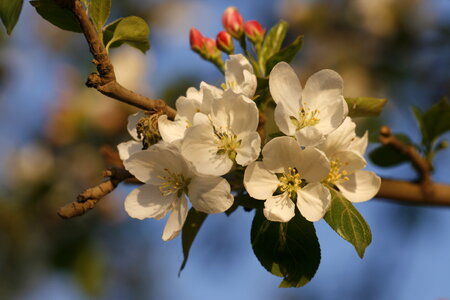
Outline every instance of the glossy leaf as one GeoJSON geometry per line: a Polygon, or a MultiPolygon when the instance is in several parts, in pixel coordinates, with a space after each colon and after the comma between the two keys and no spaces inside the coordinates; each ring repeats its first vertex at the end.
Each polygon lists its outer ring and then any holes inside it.
{"type": "Polygon", "coordinates": [[[182,233],[182,247],[183,251],[184,259],[181,266],[179,271],[179,275],[184,268],[187,262],[190,250],[191,247],[196,236],[199,231],[201,226],[205,220],[208,214],[198,211],[193,208],[191,208],[188,213],[186,220],[183,226],[182,233]]]}
{"type": "Polygon", "coordinates": [[[110,13],[111,7],[111,0],[91,0],[90,2],[89,9],[90,15],[92,19],[94,25],[98,33],[102,34],[102,29],[108,18],[110,13]]]}
{"type": "Polygon", "coordinates": [[[439,102],[435,104],[427,111],[423,113],[419,108],[413,106],[413,112],[415,116],[421,131],[422,135],[422,142],[427,148],[431,148],[431,144],[441,135],[450,130],[450,105],[447,98],[442,98],[439,102]]]}
{"type": "Polygon", "coordinates": [[[284,278],[279,287],[300,287],[306,284],[312,279],[316,272],[320,263],[320,247],[313,224],[306,220],[297,210],[295,217],[286,223],[272,222],[267,220],[263,214],[262,209],[258,209],[253,220],[251,232],[251,237],[252,247],[256,256],[265,269],[273,274],[284,278]]]}
{"type": "Polygon", "coordinates": [[[358,117],[371,117],[378,116],[381,112],[383,108],[387,101],[387,99],[374,98],[370,97],[358,97],[356,98],[345,98],[348,105],[349,111],[349,116],[353,118],[358,117]]]}
{"type": "Polygon", "coordinates": [[[370,228],[364,219],[351,202],[344,198],[344,196],[339,192],[330,188],[330,192],[332,197],[332,202],[329,210],[324,217],[325,220],[330,226],[335,231],[343,238],[352,244],[360,257],[363,258],[366,249],[372,241],[372,236],[370,228]]]}
{"type": "Polygon", "coordinates": [[[265,39],[262,46],[259,56],[259,64],[263,75],[266,71],[265,66],[269,58],[278,53],[282,45],[282,43],[286,35],[287,30],[288,26],[287,22],[281,21],[272,27],[266,35],[265,39]]]}
{"type": "Polygon", "coordinates": [[[303,40],[303,36],[298,36],[291,44],[281,50],[277,53],[271,56],[266,63],[266,70],[268,74],[278,62],[285,61],[285,62],[290,63],[294,58],[301,48],[302,46],[303,40]]]}
{"type": "Polygon", "coordinates": [[[17,22],[20,15],[23,4],[23,0],[1,0],[0,3],[0,17],[5,27],[7,34],[10,35],[17,22]]]}
{"type": "Polygon", "coordinates": [[[144,53],[150,48],[150,45],[148,37],[149,33],[149,29],[147,24],[142,18],[134,16],[129,16],[131,17],[121,18],[113,22],[106,26],[104,30],[104,43],[107,49],[110,47],[117,47],[125,43],[131,46],[140,50],[144,53]]]}
{"type": "Polygon", "coordinates": [[[58,27],[64,30],[76,32],[81,32],[81,28],[73,13],[70,10],[59,5],[53,0],[38,0],[36,1],[30,1],[30,4],[35,8],[39,15],[49,22],[58,27]]]}
{"type": "MultiPolygon", "coordinates": [[[[376,148],[369,153],[369,157],[372,162],[379,166],[384,167],[391,167],[409,161],[409,157],[407,155],[403,154],[398,151],[387,145],[383,145],[377,148],[376,148]]],[[[408,136],[401,134],[395,134],[394,136],[401,141],[406,144],[411,145],[412,143],[408,136]]]]}

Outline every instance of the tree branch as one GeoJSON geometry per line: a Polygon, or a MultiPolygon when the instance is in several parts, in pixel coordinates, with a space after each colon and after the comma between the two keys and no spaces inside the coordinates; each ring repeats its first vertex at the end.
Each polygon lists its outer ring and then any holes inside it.
{"type": "Polygon", "coordinates": [[[404,144],[403,142],[398,139],[392,134],[391,129],[387,126],[383,126],[380,130],[379,140],[381,144],[386,145],[391,147],[395,150],[407,156],[410,160],[414,168],[416,169],[420,176],[420,184],[421,188],[420,192],[424,198],[434,198],[434,192],[431,170],[432,172],[432,167],[429,161],[421,155],[414,146],[404,144]]]}
{"type": "Polygon", "coordinates": [[[77,201],[68,204],[58,210],[58,215],[63,218],[67,219],[85,214],[88,211],[95,207],[96,204],[104,197],[111,192],[117,187],[119,183],[131,179],[134,183],[134,176],[126,170],[122,168],[113,167],[103,172],[103,177],[108,177],[109,179],[103,182],[98,185],[88,189],[83,192],[77,197],[77,201]]]}
{"type": "Polygon", "coordinates": [[[423,192],[423,188],[421,184],[416,184],[411,182],[405,181],[386,179],[383,178],[379,192],[375,197],[382,198],[386,200],[392,200],[403,204],[414,205],[448,206],[450,206],[450,186],[448,185],[433,183],[430,184],[431,193],[426,196],[423,192]]]}
{"type": "Polygon", "coordinates": [[[109,58],[107,51],[102,42],[94,26],[90,20],[82,4],[79,0],[73,0],[71,9],[78,21],[94,58],[93,61],[97,68],[98,74],[94,73],[89,75],[86,86],[95,88],[101,93],[112,98],[139,108],[144,110],[153,111],[160,111],[167,115],[169,119],[175,119],[176,111],[168,106],[163,100],[150,99],[125,88],[117,82],[113,66],[109,58]]]}

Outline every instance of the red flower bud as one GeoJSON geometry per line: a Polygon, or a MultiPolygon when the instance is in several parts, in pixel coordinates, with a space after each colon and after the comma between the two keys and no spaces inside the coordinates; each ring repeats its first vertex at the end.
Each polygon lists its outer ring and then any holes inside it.
{"type": "Polygon", "coordinates": [[[232,37],[229,33],[225,31],[220,31],[216,38],[216,42],[218,49],[228,54],[229,54],[233,53],[234,49],[234,45],[233,42],[232,37]]]}
{"type": "Polygon", "coordinates": [[[205,39],[201,33],[200,32],[200,31],[195,28],[191,28],[190,33],[190,43],[191,49],[195,52],[200,53],[204,52],[205,46],[205,39]]]}
{"type": "Polygon", "coordinates": [[[222,18],[222,23],[226,31],[236,38],[240,38],[242,36],[244,29],[244,22],[243,18],[236,7],[228,7],[224,12],[222,18]]]}
{"type": "Polygon", "coordinates": [[[216,41],[214,39],[210,38],[206,38],[204,39],[206,51],[205,55],[207,59],[212,60],[219,58],[221,54],[216,45],[216,41]]]}
{"type": "Polygon", "coordinates": [[[250,20],[252,21],[247,21],[244,26],[244,31],[249,40],[256,44],[262,42],[263,38],[264,38],[265,30],[258,21],[254,20],[250,20]]]}

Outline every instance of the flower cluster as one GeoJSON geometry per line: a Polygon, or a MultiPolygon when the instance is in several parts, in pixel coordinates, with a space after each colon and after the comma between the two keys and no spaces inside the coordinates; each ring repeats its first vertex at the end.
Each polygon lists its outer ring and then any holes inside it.
{"type": "MultiPolygon", "coordinates": [[[[380,186],[380,178],[372,172],[362,170],[366,165],[364,154],[368,143],[367,134],[360,138],[355,133],[355,124],[348,115],[348,107],[343,95],[343,79],[333,70],[322,70],[310,76],[303,89],[294,71],[287,62],[280,62],[273,67],[268,78],[268,89],[275,105],[273,117],[281,135],[270,140],[261,148],[263,141],[257,131],[260,111],[254,100],[261,95],[255,95],[258,81],[252,65],[243,54],[230,54],[223,67],[224,81],[220,88],[203,82],[198,89],[192,87],[176,101],[177,116],[171,121],[166,115],[138,113],[129,117],[128,129],[133,139],[118,146],[125,168],[144,184],[129,194],[125,201],[125,208],[130,216],[139,219],[150,218],[161,219],[171,211],[163,235],[163,240],[169,240],[177,236],[182,229],[190,202],[193,208],[204,213],[219,213],[228,210],[234,202],[234,195],[245,193],[255,199],[264,201],[264,215],[268,220],[276,222],[287,222],[294,217],[296,208],[308,220],[312,222],[320,220],[328,210],[332,201],[330,189],[335,189],[352,202],[366,201],[374,197],[380,186]],[[229,178],[233,178],[233,193],[229,182],[229,178]]],[[[263,42],[264,31],[257,21],[244,22],[236,8],[230,7],[225,12],[222,19],[225,31],[219,33],[217,45],[223,52],[232,53],[232,37],[243,40],[245,34],[254,44],[263,42]]],[[[208,41],[195,29],[191,29],[191,48],[209,60],[215,55],[209,50],[208,41]]]]}
{"type": "Polygon", "coordinates": [[[222,176],[228,173],[237,165],[246,166],[259,157],[261,141],[257,131],[259,112],[257,106],[251,98],[256,91],[256,79],[252,67],[242,54],[232,55],[225,65],[225,83],[219,88],[202,82],[199,89],[189,88],[185,96],[179,97],[176,102],[177,114],[174,120],[169,120],[166,115],[160,115],[156,122],[142,111],[129,117],[128,129],[133,139],[118,146],[120,156],[126,169],[145,184],[130,193],[125,201],[125,208],[130,216],[139,219],[150,218],[161,219],[171,210],[171,214],[163,233],[163,240],[169,240],[177,236],[181,230],[187,215],[189,201],[196,210],[207,213],[220,213],[228,209],[233,203],[233,197],[229,183],[222,176]],[[151,139],[152,145],[146,147],[151,139]]]}

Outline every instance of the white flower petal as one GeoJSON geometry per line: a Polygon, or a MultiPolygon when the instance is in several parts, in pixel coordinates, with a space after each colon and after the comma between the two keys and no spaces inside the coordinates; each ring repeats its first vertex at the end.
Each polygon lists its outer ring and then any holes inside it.
{"type": "Polygon", "coordinates": [[[324,69],[310,76],[305,85],[302,95],[302,102],[306,107],[315,108],[325,108],[332,103],[342,98],[343,90],[343,81],[341,77],[337,72],[328,69],[324,69]]]}
{"type": "Polygon", "coordinates": [[[177,236],[181,231],[187,216],[188,212],[188,202],[184,194],[181,198],[176,200],[174,203],[172,211],[168,219],[165,227],[163,232],[162,239],[165,241],[171,240],[177,236]]]}
{"type": "Polygon", "coordinates": [[[264,164],[267,169],[275,173],[282,173],[288,170],[289,167],[294,167],[301,164],[301,153],[302,151],[300,147],[297,143],[294,138],[285,136],[277,137],[268,142],[264,147],[262,151],[264,164]]]}
{"type": "Polygon", "coordinates": [[[225,66],[225,79],[227,86],[231,88],[234,92],[238,93],[242,93],[248,97],[253,97],[256,90],[257,82],[256,76],[254,74],[253,68],[249,61],[241,54],[234,55],[230,55],[230,59],[226,61],[225,66]]]}
{"type": "Polygon", "coordinates": [[[220,128],[231,129],[233,133],[237,135],[243,132],[250,131],[256,131],[259,117],[259,112],[255,103],[244,95],[235,93],[231,90],[224,91],[223,97],[213,102],[212,107],[211,119],[215,126],[220,128]]]}
{"type": "Polygon", "coordinates": [[[131,192],[126,198],[124,204],[125,210],[129,215],[131,217],[139,219],[151,218],[160,219],[164,217],[170,209],[171,205],[175,200],[175,194],[167,196],[163,196],[160,191],[158,186],[153,185],[149,184],[144,184],[131,192]]]}
{"type": "MultiPolygon", "coordinates": [[[[205,101],[210,104],[215,99],[222,97],[224,91],[222,89],[215,87],[217,86],[210,85],[205,82],[202,81],[200,84],[200,88],[203,90],[204,98],[203,102],[205,102],[205,101]]],[[[209,111],[202,111],[205,113],[209,113],[209,111]]]]}
{"type": "Polygon", "coordinates": [[[288,111],[295,112],[299,113],[300,101],[302,92],[302,88],[297,76],[293,69],[285,62],[280,62],[273,68],[270,74],[269,79],[269,86],[270,92],[274,100],[277,104],[282,103],[286,107],[288,111]]]}
{"type": "Polygon", "coordinates": [[[324,142],[325,141],[325,137],[322,132],[318,130],[316,126],[310,126],[302,128],[301,129],[295,132],[295,136],[299,145],[306,147],[312,147],[324,142]]]}
{"type": "Polygon", "coordinates": [[[218,177],[207,177],[195,176],[191,181],[188,188],[188,196],[194,208],[199,211],[210,214],[215,213],[220,213],[225,211],[233,205],[234,198],[231,194],[231,189],[229,183],[224,178],[218,177]]]}
{"type": "Polygon", "coordinates": [[[247,167],[244,174],[244,185],[249,195],[253,198],[260,200],[264,200],[272,196],[278,187],[279,181],[275,174],[266,169],[263,162],[254,162],[247,167]]]}
{"type": "Polygon", "coordinates": [[[134,140],[130,140],[130,141],[122,143],[117,146],[119,154],[119,156],[121,160],[125,160],[129,158],[132,154],[141,150],[142,150],[142,143],[134,140]]]}
{"type": "Polygon", "coordinates": [[[217,138],[214,133],[212,126],[207,124],[201,124],[189,128],[186,130],[185,137],[181,145],[181,152],[185,158],[191,162],[197,171],[201,174],[215,176],[221,176],[229,172],[234,162],[229,158],[227,154],[217,154],[219,149],[216,142],[217,138]]]}
{"type": "Polygon", "coordinates": [[[343,195],[347,199],[352,202],[363,202],[372,199],[377,193],[379,189],[381,184],[381,180],[379,176],[372,172],[363,170],[359,170],[348,176],[349,180],[347,181],[340,181],[336,184],[343,195]]]}
{"type": "Polygon", "coordinates": [[[259,134],[254,131],[252,132],[246,132],[237,136],[237,139],[241,141],[239,148],[236,149],[237,154],[236,157],[236,162],[242,166],[246,166],[257,159],[260,153],[261,141],[259,134]]]}
{"type": "Polygon", "coordinates": [[[330,165],[329,161],[323,152],[314,148],[310,147],[300,151],[300,152],[294,166],[296,167],[302,178],[306,179],[310,183],[314,182],[318,182],[325,178],[328,174],[330,170],[330,165]]]}
{"type": "Polygon", "coordinates": [[[294,217],[295,213],[295,205],[289,197],[287,192],[279,195],[269,197],[265,202],[265,207],[263,211],[266,218],[271,221],[278,222],[288,222],[294,217]]]}
{"type": "Polygon", "coordinates": [[[358,152],[363,157],[367,148],[368,142],[368,131],[366,131],[362,137],[355,136],[354,140],[351,143],[349,150],[352,150],[358,152]]]}
{"type": "Polygon", "coordinates": [[[143,182],[158,185],[162,183],[160,176],[168,176],[167,170],[176,174],[182,174],[186,176],[190,176],[189,168],[185,160],[177,150],[176,146],[164,143],[160,143],[151,146],[146,150],[140,151],[133,154],[128,159],[124,161],[124,167],[139,180],[143,182]]]}
{"type": "Polygon", "coordinates": [[[200,98],[200,101],[196,101],[193,99],[188,98],[183,96],[180,96],[176,101],[176,106],[177,114],[182,117],[186,118],[187,120],[192,121],[194,114],[200,111],[201,103],[202,103],[200,98]]]}
{"type": "Polygon", "coordinates": [[[210,125],[211,123],[210,119],[209,118],[206,114],[198,112],[198,113],[195,114],[193,119],[193,123],[194,127],[196,125],[203,124],[210,125]]]}
{"type": "Polygon", "coordinates": [[[319,116],[320,122],[314,126],[321,131],[325,135],[326,135],[337,129],[341,125],[348,113],[348,107],[346,102],[342,96],[340,96],[334,101],[330,101],[324,107],[320,108],[320,114],[319,116]]]}
{"type": "Polygon", "coordinates": [[[161,115],[158,119],[158,129],[161,136],[164,142],[171,143],[178,140],[183,139],[185,131],[187,127],[187,120],[183,118],[177,118],[176,120],[172,121],[168,119],[167,115],[161,115]]]}
{"type": "Polygon", "coordinates": [[[357,170],[359,170],[365,167],[366,166],[366,162],[363,156],[361,156],[358,152],[354,151],[339,151],[334,154],[330,159],[331,160],[335,160],[339,161],[342,165],[340,169],[342,171],[346,170],[345,171],[349,174],[351,174],[357,170]]]}
{"type": "Polygon", "coordinates": [[[343,123],[334,131],[329,134],[324,142],[317,146],[317,148],[325,153],[329,157],[333,155],[336,152],[343,150],[347,150],[350,146],[352,144],[352,140],[356,137],[355,130],[356,124],[352,121],[350,117],[346,117],[343,123]]]}
{"type": "Polygon", "coordinates": [[[128,117],[127,129],[130,135],[137,141],[141,140],[138,137],[137,133],[136,126],[138,122],[141,118],[146,116],[144,112],[142,111],[138,111],[137,113],[133,114],[128,117]]]}
{"type": "Polygon", "coordinates": [[[281,104],[281,102],[277,104],[275,108],[274,115],[275,122],[280,130],[282,132],[287,135],[292,136],[295,134],[296,128],[292,121],[291,122],[290,116],[292,116],[296,117],[298,115],[296,114],[288,111],[288,107],[287,109],[282,102],[281,104]]]}
{"type": "Polygon", "coordinates": [[[312,222],[319,221],[324,215],[327,211],[330,205],[331,201],[331,196],[329,190],[319,183],[312,183],[307,185],[303,188],[297,191],[297,206],[300,212],[307,220],[312,222]]]}

